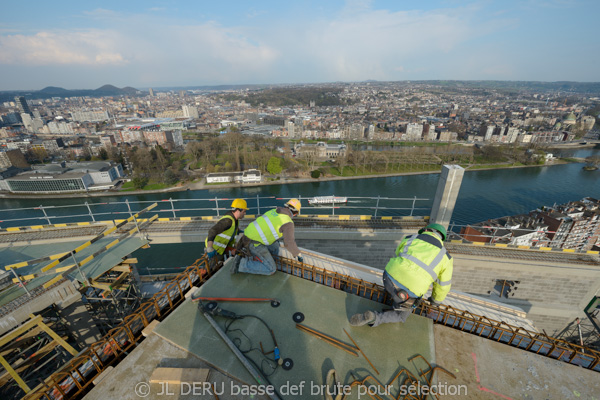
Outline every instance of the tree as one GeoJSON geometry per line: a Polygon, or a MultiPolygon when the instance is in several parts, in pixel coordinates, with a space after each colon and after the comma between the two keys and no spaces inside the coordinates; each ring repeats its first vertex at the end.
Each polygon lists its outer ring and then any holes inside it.
{"type": "Polygon", "coordinates": [[[86,161],[90,161],[92,156],[89,147],[85,146],[83,148],[83,159],[86,161]]]}
{"type": "Polygon", "coordinates": [[[108,153],[106,149],[105,148],[101,148],[99,152],[99,157],[103,160],[107,160],[108,158],[108,153]]]}
{"type": "Polygon", "coordinates": [[[311,177],[315,179],[318,179],[321,175],[321,171],[318,169],[311,171],[311,177]]]}
{"type": "Polygon", "coordinates": [[[336,159],[336,164],[341,176],[343,176],[345,166],[348,164],[348,158],[346,153],[342,153],[344,154],[340,154],[336,159]]]}
{"type": "Polygon", "coordinates": [[[231,154],[234,149],[241,143],[243,143],[243,136],[239,133],[236,131],[232,131],[223,135],[221,139],[227,149],[227,154],[231,154]]]}
{"type": "Polygon", "coordinates": [[[278,175],[282,172],[281,159],[278,157],[271,157],[268,162],[267,166],[267,170],[270,174],[274,175],[278,175]]]}
{"type": "Polygon", "coordinates": [[[194,164],[197,164],[200,159],[202,155],[202,147],[200,142],[196,141],[192,141],[188,142],[185,148],[185,153],[190,157],[194,164]]]}
{"type": "Polygon", "coordinates": [[[108,158],[116,163],[121,164],[123,165],[125,161],[123,156],[120,150],[114,146],[110,146],[107,150],[108,158]]]}
{"type": "Polygon", "coordinates": [[[590,156],[585,159],[586,165],[588,167],[594,168],[598,168],[600,165],[600,156],[590,156]]]}
{"type": "Polygon", "coordinates": [[[172,185],[176,183],[179,179],[177,173],[173,171],[173,169],[172,168],[168,168],[165,172],[163,177],[163,181],[165,184],[172,185]]]}
{"type": "Polygon", "coordinates": [[[149,180],[147,177],[137,174],[133,177],[132,182],[133,186],[137,189],[141,189],[147,185],[149,180]]]}

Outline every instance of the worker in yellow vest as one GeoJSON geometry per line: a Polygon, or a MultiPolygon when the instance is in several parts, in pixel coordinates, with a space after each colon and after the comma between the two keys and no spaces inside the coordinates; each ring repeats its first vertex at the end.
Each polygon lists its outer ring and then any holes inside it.
{"type": "Polygon", "coordinates": [[[418,233],[404,238],[396,250],[395,257],[391,258],[387,265],[383,274],[383,283],[386,290],[391,296],[393,301],[393,310],[383,312],[369,311],[353,315],[350,319],[350,324],[354,326],[360,326],[368,324],[373,327],[384,323],[405,322],[415,307],[415,301],[420,300],[427,292],[429,288],[433,283],[432,295],[427,300],[435,306],[443,301],[450,290],[453,270],[453,260],[444,247],[443,242],[447,236],[447,231],[442,225],[433,223],[422,229],[418,233]]]}
{"type": "Polygon", "coordinates": [[[223,261],[226,256],[231,256],[235,254],[236,237],[239,231],[239,220],[244,217],[248,209],[246,200],[237,198],[233,200],[231,206],[232,210],[223,215],[215,225],[209,229],[208,235],[205,241],[205,250],[212,266],[219,261],[223,261]]]}
{"type": "Polygon", "coordinates": [[[301,262],[304,261],[296,244],[294,236],[295,232],[292,218],[300,214],[301,204],[298,199],[291,199],[282,207],[278,207],[267,212],[248,225],[239,241],[238,250],[247,255],[245,258],[237,254],[231,270],[233,274],[239,272],[266,275],[273,275],[276,271],[276,266],[273,256],[279,255],[279,239],[283,238],[284,244],[288,251],[301,262]]]}

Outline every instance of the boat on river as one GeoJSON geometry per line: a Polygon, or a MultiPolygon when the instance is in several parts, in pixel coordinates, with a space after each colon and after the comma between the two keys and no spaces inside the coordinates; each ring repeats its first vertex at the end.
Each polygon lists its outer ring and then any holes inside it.
{"type": "Polygon", "coordinates": [[[308,199],[309,206],[310,205],[331,205],[346,204],[348,200],[347,197],[333,196],[318,196],[308,199]]]}

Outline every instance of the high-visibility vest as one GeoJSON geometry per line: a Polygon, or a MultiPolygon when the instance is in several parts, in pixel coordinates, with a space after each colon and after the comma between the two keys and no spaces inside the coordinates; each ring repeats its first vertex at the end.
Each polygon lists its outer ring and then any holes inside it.
{"type": "MultiPolygon", "coordinates": [[[[219,221],[226,218],[230,219],[232,223],[230,228],[223,232],[219,234],[214,238],[213,245],[214,250],[219,254],[222,255],[233,237],[233,243],[235,243],[235,237],[237,234],[237,227],[236,221],[234,217],[230,215],[224,215],[219,221]]],[[[205,240],[205,245],[207,248],[208,239],[207,237],[205,240]]]]}
{"type": "Polygon", "coordinates": [[[280,227],[287,223],[292,222],[292,220],[290,216],[286,214],[279,214],[275,209],[269,211],[251,223],[244,231],[245,236],[252,240],[266,245],[270,245],[280,238],[281,238],[280,227]]]}
{"type": "Polygon", "coordinates": [[[413,235],[406,238],[401,242],[396,251],[396,257],[390,259],[385,269],[393,280],[402,285],[419,297],[424,296],[429,287],[433,283],[432,298],[439,302],[443,301],[450,290],[453,266],[453,262],[439,237],[429,231],[419,235],[413,235]]]}

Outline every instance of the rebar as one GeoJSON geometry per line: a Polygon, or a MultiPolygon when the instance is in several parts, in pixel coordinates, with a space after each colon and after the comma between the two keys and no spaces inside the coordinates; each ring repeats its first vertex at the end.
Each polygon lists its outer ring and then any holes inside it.
{"type": "MultiPolygon", "coordinates": [[[[435,323],[444,325],[518,348],[595,371],[600,373],[600,352],[589,347],[572,344],[560,339],[546,337],[536,332],[477,315],[445,305],[434,307],[424,302],[415,309],[414,313],[432,319],[435,323]]],[[[392,305],[392,299],[382,286],[356,278],[312,266],[302,265],[294,260],[278,256],[276,263],[279,271],[334,288],[387,305],[392,305]]]]}
{"type": "Polygon", "coordinates": [[[319,332],[300,324],[296,324],[296,328],[304,332],[312,335],[317,338],[322,340],[329,344],[346,352],[358,358],[358,353],[356,352],[356,348],[353,347],[330,336],[319,332]]]}
{"type": "Polygon", "coordinates": [[[377,374],[378,375],[379,375],[379,371],[376,368],[371,362],[368,358],[349,334],[345,329],[343,329],[346,334],[352,342],[354,345],[360,352],[362,354],[369,364],[377,374]]]}

